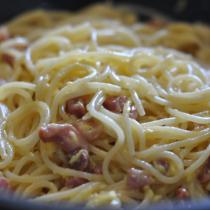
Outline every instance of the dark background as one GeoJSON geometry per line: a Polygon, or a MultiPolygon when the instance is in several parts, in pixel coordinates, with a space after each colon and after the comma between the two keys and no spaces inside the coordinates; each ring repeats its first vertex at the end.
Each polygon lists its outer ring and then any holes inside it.
{"type": "MultiPolygon", "coordinates": [[[[210,0],[144,0],[114,0],[110,2],[112,2],[115,4],[119,4],[124,3],[136,6],[142,6],[155,9],[159,12],[168,16],[176,20],[188,21],[192,22],[197,21],[208,23],[210,23],[210,0]],[[185,4],[182,9],[181,4],[185,4]]],[[[104,1],[90,0],[1,0],[0,11],[0,22],[2,23],[10,19],[16,15],[24,11],[39,8],[54,9],[77,10],[92,3],[101,2],[104,1]]],[[[32,205],[30,202],[15,198],[15,197],[0,193],[0,210],[80,210],[84,208],[80,205],[80,206],[73,207],[62,205],[62,207],[56,204],[52,206],[45,206],[40,204],[32,205]]],[[[210,199],[208,199],[201,201],[173,202],[175,203],[160,204],[146,208],[148,210],[210,210],[210,199]]],[[[128,210],[133,210],[132,206],[125,209],[128,210]]]]}
{"type": "MultiPolygon", "coordinates": [[[[112,2],[115,4],[124,3],[128,4],[141,5],[148,7],[153,8],[167,15],[179,20],[190,21],[200,21],[210,23],[210,0],[109,0],[106,2],[112,2]],[[181,8],[181,4],[185,4],[182,10],[181,8]]],[[[97,2],[104,2],[100,0],[1,0],[0,11],[0,21],[3,22],[9,19],[15,15],[20,13],[28,9],[33,9],[43,7],[41,8],[54,9],[77,10],[89,4],[97,2]]]]}

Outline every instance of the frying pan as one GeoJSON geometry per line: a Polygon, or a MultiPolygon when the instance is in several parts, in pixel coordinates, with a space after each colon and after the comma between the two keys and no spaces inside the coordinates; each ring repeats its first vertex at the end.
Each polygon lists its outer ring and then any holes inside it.
{"type": "MultiPolygon", "coordinates": [[[[151,0],[153,1],[145,0],[112,0],[113,4],[125,5],[135,9],[135,12],[139,12],[140,19],[146,20],[150,18],[152,13],[154,17],[155,16],[159,16],[162,14],[167,17],[172,19],[184,21],[195,22],[203,22],[209,24],[210,22],[210,0],[151,0]]],[[[78,1],[70,0],[7,0],[5,1],[1,0],[0,13],[0,23],[4,23],[12,18],[16,15],[27,10],[37,9],[38,8],[51,9],[55,9],[76,10],[93,3],[100,2],[104,2],[97,0],[76,0],[78,1]]],[[[51,205],[42,204],[23,199],[13,195],[4,192],[0,192],[0,210],[24,210],[22,209],[31,210],[80,210],[84,209],[83,204],[74,204],[58,203],[51,205]]],[[[183,201],[163,202],[156,204],[152,204],[149,206],[139,208],[143,210],[210,210],[210,198],[206,198],[208,199],[203,199],[191,201],[183,201]]],[[[136,207],[127,205],[125,208],[127,210],[136,209],[136,207]]],[[[96,209],[107,210],[112,209],[103,207],[96,209]]]]}

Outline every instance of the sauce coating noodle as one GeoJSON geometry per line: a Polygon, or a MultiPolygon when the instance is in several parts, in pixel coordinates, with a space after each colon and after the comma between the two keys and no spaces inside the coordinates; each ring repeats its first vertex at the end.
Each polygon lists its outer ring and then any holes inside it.
{"type": "MultiPolygon", "coordinates": [[[[127,203],[143,205],[165,199],[193,199],[207,196],[210,191],[210,116],[209,109],[210,89],[207,70],[210,56],[210,29],[202,24],[170,23],[137,23],[137,18],[127,11],[118,10],[108,6],[96,5],[77,13],[45,11],[40,10],[21,15],[0,28],[0,77],[2,81],[0,88],[0,161],[1,179],[7,180],[13,191],[37,201],[48,202],[58,201],[83,202],[90,207],[105,205],[120,207],[127,203]]],[[[0,188],[7,186],[2,180],[0,188]]]]}

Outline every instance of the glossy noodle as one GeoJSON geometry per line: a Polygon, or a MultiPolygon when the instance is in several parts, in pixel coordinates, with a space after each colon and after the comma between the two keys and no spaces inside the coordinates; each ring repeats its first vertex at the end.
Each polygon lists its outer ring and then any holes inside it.
{"type": "Polygon", "coordinates": [[[209,109],[210,89],[208,75],[208,67],[210,52],[209,27],[199,24],[172,23],[166,21],[142,23],[137,23],[137,18],[128,11],[115,9],[109,6],[97,5],[76,13],[44,11],[33,11],[18,17],[1,27],[0,32],[1,82],[0,91],[0,188],[9,188],[10,190],[34,200],[43,202],[66,201],[77,203],[84,203],[90,207],[105,205],[122,207],[126,204],[144,205],[161,200],[174,199],[195,199],[207,196],[210,191],[210,116],[209,109]]]}

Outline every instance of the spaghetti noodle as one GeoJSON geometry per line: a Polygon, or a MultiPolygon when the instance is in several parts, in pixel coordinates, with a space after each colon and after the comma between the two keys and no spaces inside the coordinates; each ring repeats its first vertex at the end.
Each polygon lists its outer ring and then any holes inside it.
{"type": "Polygon", "coordinates": [[[108,6],[94,6],[77,13],[38,11],[30,12],[14,19],[0,29],[1,82],[0,91],[0,167],[1,173],[0,188],[9,188],[17,193],[37,201],[48,202],[58,201],[85,202],[87,206],[109,205],[119,207],[127,203],[143,205],[165,199],[193,199],[207,196],[210,190],[210,131],[209,127],[210,121],[209,105],[210,89],[207,72],[197,61],[204,63],[209,59],[209,30],[206,26],[172,23],[168,23],[161,25],[137,23],[135,16],[125,11],[119,11],[108,6]]]}

